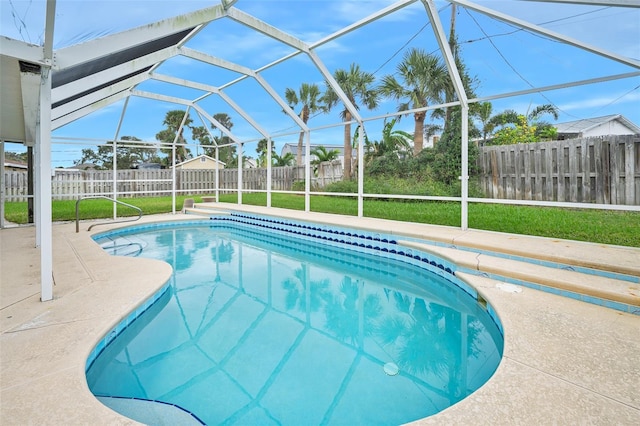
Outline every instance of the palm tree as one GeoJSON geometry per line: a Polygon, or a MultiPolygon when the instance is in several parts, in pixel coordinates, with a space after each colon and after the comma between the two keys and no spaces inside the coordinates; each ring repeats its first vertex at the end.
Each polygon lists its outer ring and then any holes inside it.
{"type": "Polygon", "coordinates": [[[494,141],[503,139],[501,143],[525,143],[538,141],[540,137],[551,138],[558,134],[549,128],[553,128],[549,123],[540,120],[541,115],[551,114],[556,120],[558,117],[558,110],[556,106],[551,104],[544,104],[536,107],[525,115],[516,113],[518,112],[508,109],[490,118],[489,121],[493,126],[492,131],[498,126],[502,126],[500,130],[494,134],[494,141]],[[523,134],[518,139],[511,136],[504,137],[512,128],[523,134]]]}
{"type": "MultiPolygon", "coordinates": [[[[258,153],[257,166],[263,168],[267,167],[267,148],[268,140],[264,138],[259,141],[257,145],[256,152],[258,153]]],[[[272,163],[275,155],[276,155],[274,142],[272,141],[271,147],[271,151],[272,163]]]]}
{"type": "Polygon", "coordinates": [[[385,153],[398,153],[402,151],[408,151],[411,147],[409,141],[412,141],[412,135],[407,132],[400,130],[395,130],[393,129],[399,118],[395,118],[388,122],[385,120],[384,126],[382,132],[382,138],[381,142],[385,153]]]}
{"type": "MultiPolygon", "coordinates": [[[[398,81],[394,75],[387,75],[383,77],[379,90],[384,95],[399,100],[404,100],[399,106],[398,111],[427,107],[431,102],[441,103],[446,90],[450,84],[450,80],[447,68],[437,56],[425,53],[422,49],[413,48],[405,53],[403,61],[398,64],[397,73],[402,81],[398,81]]],[[[414,113],[415,126],[414,131],[414,155],[418,154],[423,148],[424,140],[424,122],[426,115],[426,110],[414,113]]]]}
{"type": "Polygon", "coordinates": [[[215,157],[215,148],[211,148],[211,138],[209,133],[206,128],[203,126],[191,127],[192,134],[192,138],[194,141],[198,141],[203,148],[203,153],[211,157],[215,157]]]}
{"type": "Polygon", "coordinates": [[[411,147],[410,142],[413,138],[413,136],[407,132],[400,130],[392,130],[399,118],[395,118],[388,122],[385,120],[382,132],[382,139],[379,141],[370,142],[369,139],[365,140],[365,160],[369,162],[376,158],[389,154],[394,154],[399,158],[401,152],[407,152],[411,147]]]}
{"type": "MultiPolygon", "coordinates": [[[[237,163],[236,146],[234,145],[230,145],[219,148],[219,159],[227,164],[227,167],[231,167],[237,163]]],[[[230,116],[225,113],[216,113],[213,117],[221,126],[230,131],[233,126],[233,123],[230,116]]],[[[228,138],[221,129],[218,129],[220,132],[218,137],[215,137],[216,145],[227,145],[230,141],[229,136],[228,138]]],[[[218,127],[212,124],[212,129],[217,129],[218,127]]]]}
{"type": "Polygon", "coordinates": [[[549,104],[544,104],[536,107],[530,112],[528,113],[527,118],[532,122],[537,122],[541,115],[548,114],[552,115],[556,121],[558,118],[558,109],[555,105],[549,104]]]}
{"type": "Polygon", "coordinates": [[[291,152],[287,152],[282,156],[277,155],[276,153],[272,153],[272,165],[277,167],[290,166],[291,166],[294,160],[294,156],[291,152]]]}
{"type": "Polygon", "coordinates": [[[315,156],[314,160],[312,160],[310,164],[313,166],[314,174],[317,174],[318,168],[321,162],[329,162],[335,160],[339,157],[339,150],[335,149],[329,151],[323,146],[319,146],[311,150],[311,155],[315,156]]]}
{"type": "MultiPolygon", "coordinates": [[[[375,78],[373,74],[361,70],[358,64],[352,63],[349,70],[337,69],[334,73],[334,78],[345,94],[350,103],[358,110],[360,102],[370,110],[377,108],[379,97],[379,92],[372,87],[375,78]]],[[[352,116],[349,110],[345,106],[340,115],[345,124],[344,133],[344,178],[351,179],[352,148],[351,143],[351,124],[352,116]]],[[[324,100],[327,110],[331,109],[339,102],[339,98],[331,86],[327,82],[327,88],[325,92],[324,100]]]]}
{"type": "MultiPolygon", "coordinates": [[[[307,125],[310,115],[323,109],[321,101],[322,99],[319,87],[315,84],[302,83],[297,94],[293,89],[289,88],[285,89],[285,97],[289,106],[293,109],[299,104],[302,106],[299,114],[301,120],[307,125]]],[[[299,137],[296,164],[300,166],[302,162],[302,155],[304,132],[301,130],[299,137]]]]}
{"type": "MultiPolygon", "coordinates": [[[[212,117],[228,130],[230,131],[233,126],[233,124],[231,118],[228,114],[224,113],[217,113],[212,117]]],[[[224,134],[221,129],[220,132],[220,137],[222,138],[224,134]]],[[[215,129],[218,128],[214,125],[211,127],[215,129]]]]}
{"type": "MultiPolygon", "coordinates": [[[[556,120],[558,117],[558,111],[557,107],[551,104],[544,104],[534,108],[534,109],[527,113],[526,118],[527,125],[532,126],[540,123],[539,118],[545,114],[551,114],[556,120]]],[[[494,123],[495,126],[500,125],[502,126],[510,124],[518,125],[520,118],[520,114],[513,110],[508,109],[492,117],[489,121],[494,123]]]]}
{"type": "MultiPolygon", "coordinates": [[[[176,162],[179,163],[185,161],[190,152],[185,146],[186,142],[183,136],[184,127],[188,127],[192,122],[191,118],[187,117],[182,128],[180,126],[183,120],[186,111],[178,110],[171,110],[166,113],[163,123],[166,127],[166,128],[156,134],[156,139],[167,144],[172,144],[176,139],[176,162]],[[179,129],[180,131],[177,138],[175,137],[179,129]]],[[[167,148],[161,148],[161,151],[169,155],[172,153],[172,147],[167,148]]]]}
{"type": "Polygon", "coordinates": [[[491,102],[483,102],[478,104],[474,110],[475,114],[474,115],[480,120],[481,126],[480,131],[482,135],[482,145],[486,144],[487,136],[491,134],[495,128],[497,124],[492,118],[493,110],[491,102]]]}

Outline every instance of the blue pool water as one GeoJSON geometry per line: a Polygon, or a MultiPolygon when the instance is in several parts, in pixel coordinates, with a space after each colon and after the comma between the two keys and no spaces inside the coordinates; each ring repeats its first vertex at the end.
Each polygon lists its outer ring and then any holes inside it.
{"type": "Polygon", "coordinates": [[[95,241],[112,254],[147,257],[164,260],[175,268],[169,288],[133,320],[88,363],[87,376],[89,387],[96,396],[163,402],[181,408],[202,423],[231,425],[400,424],[435,414],[475,391],[495,372],[502,355],[503,338],[498,327],[478,301],[454,284],[455,280],[407,263],[399,256],[335,244],[231,221],[211,221],[204,225],[175,224],[102,234],[95,241]]]}

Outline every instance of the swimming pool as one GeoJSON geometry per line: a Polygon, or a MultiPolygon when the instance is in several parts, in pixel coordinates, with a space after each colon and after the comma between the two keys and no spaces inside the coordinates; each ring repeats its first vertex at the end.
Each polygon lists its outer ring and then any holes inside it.
{"type": "MultiPolygon", "coordinates": [[[[398,424],[435,414],[475,391],[493,374],[501,359],[503,340],[495,315],[473,297],[473,291],[455,278],[455,266],[414,251],[402,251],[389,236],[344,229],[259,217],[235,216],[205,222],[139,226],[97,235],[96,241],[113,254],[150,257],[167,261],[175,268],[171,283],[102,341],[87,362],[87,380],[93,393],[108,405],[112,397],[167,403],[193,415],[192,420],[207,424],[398,424]]],[[[135,409],[123,413],[135,419],[135,409]]]]}

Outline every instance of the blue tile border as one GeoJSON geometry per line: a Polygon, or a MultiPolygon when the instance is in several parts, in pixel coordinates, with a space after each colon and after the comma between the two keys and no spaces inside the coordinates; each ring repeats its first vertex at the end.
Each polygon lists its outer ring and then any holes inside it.
{"type": "Polygon", "coordinates": [[[94,394],[96,397],[118,399],[151,402],[171,406],[176,408],[190,415],[197,422],[202,425],[206,425],[206,423],[201,420],[197,415],[182,407],[176,404],[170,403],[160,400],[150,399],[135,397],[127,397],[106,395],[98,394],[94,394]]]}
{"type": "Polygon", "coordinates": [[[85,364],[85,372],[90,369],[94,362],[103,351],[139,317],[152,307],[171,288],[170,282],[167,282],[162,288],[131,312],[113,327],[99,340],[90,353],[85,364]]]}

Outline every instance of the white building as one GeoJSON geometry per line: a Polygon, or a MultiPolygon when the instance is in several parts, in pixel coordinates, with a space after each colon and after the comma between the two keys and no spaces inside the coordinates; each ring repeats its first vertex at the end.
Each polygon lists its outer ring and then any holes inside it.
{"type": "Polygon", "coordinates": [[[225,169],[225,163],[215,159],[203,154],[196,157],[192,158],[180,163],[176,164],[176,169],[195,170],[225,169]]]}
{"type": "Polygon", "coordinates": [[[640,134],[640,127],[619,114],[579,120],[555,124],[558,134],[557,140],[561,140],[588,137],[614,135],[619,135],[640,134]]]}

